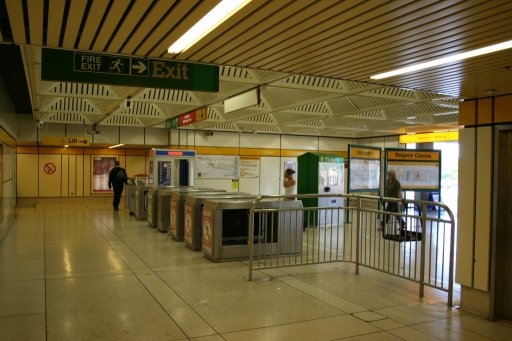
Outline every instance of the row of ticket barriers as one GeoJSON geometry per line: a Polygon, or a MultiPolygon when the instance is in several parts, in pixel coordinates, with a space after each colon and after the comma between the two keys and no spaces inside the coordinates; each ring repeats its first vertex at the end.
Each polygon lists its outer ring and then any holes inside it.
{"type": "MultiPolygon", "coordinates": [[[[132,180],[126,186],[126,207],[137,220],[148,220],[149,226],[163,233],[168,233],[173,240],[185,243],[186,247],[194,251],[202,251],[205,257],[213,262],[232,260],[248,259],[249,212],[257,196],[241,192],[228,192],[221,190],[183,186],[168,186],[156,187],[139,179],[132,180]]],[[[303,216],[296,213],[302,209],[302,202],[298,200],[270,200],[260,202],[257,207],[276,209],[272,213],[268,213],[264,216],[255,215],[254,244],[258,244],[258,250],[273,250],[282,254],[299,254],[302,244],[303,216]]]]}

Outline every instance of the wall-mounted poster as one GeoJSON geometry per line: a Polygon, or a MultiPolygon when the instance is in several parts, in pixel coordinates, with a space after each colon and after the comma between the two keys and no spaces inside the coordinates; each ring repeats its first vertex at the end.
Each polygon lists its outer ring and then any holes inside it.
{"type": "Polygon", "coordinates": [[[232,179],[239,179],[239,157],[237,156],[204,155],[197,155],[196,158],[196,178],[209,178],[232,179]]]}
{"type": "Polygon", "coordinates": [[[403,190],[428,191],[436,191],[440,190],[441,184],[441,150],[422,150],[400,149],[386,149],[386,170],[395,170],[398,179],[403,190]]]}
{"type": "Polygon", "coordinates": [[[92,159],[93,165],[92,170],[93,168],[93,184],[92,189],[93,193],[109,192],[113,191],[108,188],[108,179],[110,170],[114,167],[117,156],[93,156],[92,159]]]}
{"type": "Polygon", "coordinates": [[[380,190],[381,166],[381,149],[378,147],[374,147],[354,145],[349,145],[348,182],[348,192],[377,192],[380,190]]]}
{"type": "Polygon", "coordinates": [[[259,177],[260,167],[260,161],[259,157],[240,157],[239,170],[240,178],[257,178],[259,177]]]}
{"type": "Polygon", "coordinates": [[[172,161],[157,161],[158,167],[158,186],[170,186],[171,184],[172,161]]]}

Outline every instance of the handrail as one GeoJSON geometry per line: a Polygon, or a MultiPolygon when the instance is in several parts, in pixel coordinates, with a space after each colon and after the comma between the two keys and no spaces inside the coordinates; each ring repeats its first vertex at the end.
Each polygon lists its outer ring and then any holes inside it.
{"type": "MultiPolygon", "coordinates": [[[[356,265],[356,275],[361,265],[419,282],[420,296],[424,294],[424,286],[428,285],[448,292],[448,306],[453,304],[454,249],[455,223],[454,216],[449,207],[441,202],[422,200],[404,199],[356,194],[329,194],[265,195],[259,196],[252,201],[249,212],[248,250],[249,258],[249,280],[252,280],[252,270],[261,268],[311,264],[334,261],[352,262],[356,265]],[[265,213],[302,215],[309,211],[308,221],[299,220],[308,228],[311,222],[315,225],[310,232],[305,232],[303,241],[307,247],[311,242],[312,250],[303,250],[298,264],[287,264],[279,258],[284,256],[272,254],[278,251],[271,251],[271,256],[258,254],[258,264],[255,264],[254,215],[265,213]],[[400,217],[410,225],[417,221],[417,226],[404,238],[415,238],[405,241],[410,242],[409,254],[392,244],[385,243],[401,242],[400,238],[382,243],[382,238],[377,231],[377,221],[382,220],[384,215],[400,217]],[[257,207],[260,202],[268,200],[275,201],[310,199],[337,198],[349,199],[343,205],[294,208],[269,208],[257,207]],[[380,207],[381,202],[397,202],[406,207],[411,204],[415,206],[414,212],[392,212],[373,208],[373,203],[380,207]],[[343,239],[341,246],[336,246],[336,251],[325,250],[332,245],[324,244],[331,236],[322,234],[326,228],[332,229],[337,228],[336,235],[343,239]],[[337,252],[337,247],[354,247],[353,252],[344,249],[340,251],[344,255],[341,260],[337,257],[321,259],[320,248],[325,256],[326,252],[337,252]],[[432,217],[427,214],[427,206],[435,206],[443,209],[448,218],[432,217]],[[343,215],[353,211],[354,225],[343,221],[333,221],[332,214],[343,215]],[[415,244],[420,251],[418,260],[410,250],[415,244]],[[449,241],[431,239],[439,238],[440,228],[449,241]],[[324,219],[331,214],[331,221],[318,222],[320,216],[325,215],[324,219]],[[446,263],[445,256],[449,248],[448,271],[444,271],[446,263]],[[277,262],[261,260],[267,257],[277,257],[277,262]],[[438,274],[436,267],[440,267],[441,279],[437,278],[438,274]],[[387,267],[378,265],[384,261],[388,262],[387,267]],[[406,265],[394,263],[407,261],[406,265]],[[355,240],[350,236],[351,230],[354,234],[355,240]],[[413,272],[420,271],[418,277],[413,272]],[[438,249],[441,242],[443,249],[438,249]],[[437,232],[433,233],[435,224],[437,232]],[[353,205],[344,206],[348,202],[353,205]],[[312,233],[310,241],[308,233],[312,233]],[[368,263],[368,258],[374,262],[368,263]],[[408,278],[406,272],[411,273],[408,278]],[[411,264],[412,261],[420,263],[411,264]],[[448,287],[444,287],[447,281],[448,287]]],[[[300,229],[302,238],[302,226],[297,226],[296,231],[300,229]]],[[[271,245],[269,250],[274,250],[271,245]]]]}

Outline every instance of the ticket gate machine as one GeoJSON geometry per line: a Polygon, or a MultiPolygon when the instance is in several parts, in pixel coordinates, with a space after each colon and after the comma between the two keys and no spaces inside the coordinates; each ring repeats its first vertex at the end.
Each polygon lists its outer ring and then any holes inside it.
{"type": "MultiPolygon", "coordinates": [[[[209,199],[204,204],[202,214],[202,253],[208,259],[215,262],[248,258],[248,239],[249,213],[254,200],[250,199],[209,199]]],[[[262,201],[257,204],[257,208],[265,208],[286,209],[282,211],[262,212],[254,214],[254,234],[253,243],[255,257],[262,253],[269,255],[300,254],[302,247],[302,235],[303,231],[302,204],[301,200],[291,200],[287,201],[262,201]]]]}
{"type": "Polygon", "coordinates": [[[184,194],[191,193],[214,192],[223,192],[223,190],[218,190],[206,188],[182,187],[175,187],[158,191],[157,218],[157,226],[158,231],[163,232],[168,232],[172,224],[172,219],[176,216],[176,212],[173,209],[173,203],[172,198],[178,197],[184,194]]]}
{"type": "MultiPolygon", "coordinates": [[[[175,188],[180,188],[175,186],[161,186],[159,187],[151,187],[148,189],[147,200],[147,219],[150,227],[158,227],[158,193],[163,190],[175,188]]],[[[187,186],[189,188],[193,188],[188,186],[187,186]]]]}
{"type": "Polygon", "coordinates": [[[226,192],[223,190],[217,190],[211,189],[207,190],[198,192],[176,192],[172,193],[170,201],[170,217],[169,234],[173,240],[180,241],[184,241],[184,204],[186,196],[194,194],[202,193],[207,194],[222,194],[226,192]]]}
{"type": "Polygon", "coordinates": [[[191,193],[184,196],[184,205],[183,212],[184,216],[183,223],[185,245],[190,249],[196,251],[202,250],[202,209],[205,201],[211,199],[256,199],[258,196],[242,192],[226,192],[224,193],[191,193]]]}

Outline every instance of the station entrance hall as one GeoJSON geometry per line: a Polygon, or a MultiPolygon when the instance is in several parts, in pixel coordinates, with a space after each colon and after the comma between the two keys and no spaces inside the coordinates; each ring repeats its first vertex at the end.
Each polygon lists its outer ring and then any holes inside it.
{"type": "Polygon", "coordinates": [[[0,340],[512,340],[511,214],[512,86],[511,1],[335,1],[327,0],[105,1],[53,0],[44,2],[0,0],[0,340]],[[122,192],[119,205],[113,191],[122,192]]]}

